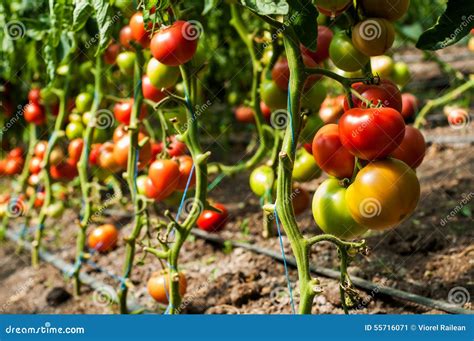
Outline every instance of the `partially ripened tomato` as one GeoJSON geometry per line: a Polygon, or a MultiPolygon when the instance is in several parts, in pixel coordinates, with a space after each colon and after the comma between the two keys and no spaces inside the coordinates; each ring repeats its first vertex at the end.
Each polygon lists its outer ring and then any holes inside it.
{"type": "Polygon", "coordinates": [[[208,209],[203,211],[199,217],[197,221],[197,226],[201,229],[207,232],[216,232],[222,230],[225,226],[228,220],[228,212],[225,206],[219,203],[216,203],[212,205],[221,212],[217,212],[213,210],[208,209]]]}
{"type": "Polygon", "coordinates": [[[145,74],[142,78],[142,90],[144,98],[155,102],[159,102],[161,100],[166,97],[166,93],[162,92],[159,88],[155,87],[151,82],[149,77],[145,74]]]}
{"type": "Polygon", "coordinates": [[[158,193],[159,194],[155,197],[158,201],[164,199],[175,191],[179,182],[179,178],[180,174],[179,165],[176,161],[172,160],[164,159],[156,160],[150,165],[148,175],[152,182],[158,193]]]}
{"type": "Polygon", "coordinates": [[[69,159],[76,163],[78,162],[81,156],[82,151],[84,144],[84,142],[82,138],[78,138],[71,141],[68,146],[68,151],[69,159]]]}
{"type": "Polygon", "coordinates": [[[105,224],[93,229],[88,238],[88,245],[90,249],[101,252],[105,252],[111,250],[116,246],[118,239],[119,232],[115,226],[111,224],[105,224]]]}
{"type": "Polygon", "coordinates": [[[360,3],[362,9],[366,16],[371,17],[384,18],[393,21],[400,19],[407,11],[411,0],[361,0],[360,3]]]}
{"type": "Polygon", "coordinates": [[[320,107],[319,114],[322,121],[326,124],[332,123],[336,123],[340,116],[343,114],[344,110],[343,106],[344,100],[345,95],[340,95],[336,97],[326,97],[320,107]]]}
{"type": "Polygon", "coordinates": [[[363,53],[368,56],[376,56],[384,54],[393,44],[395,36],[395,31],[391,22],[385,19],[379,18],[370,18],[357,23],[352,30],[352,41],[354,46],[363,53]]]}
{"type": "MultiPolygon", "coordinates": [[[[397,86],[389,80],[383,79],[377,84],[354,83],[352,87],[363,97],[369,101],[374,105],[378,105],[379,103],[383,106],[392,108],[399,112],[402,112],[402,99],[401,94],[397,86]]],[[[352,99],[355,107],[359,107],[363,108],[366,107],[365,103],[352,94],[352,99]]],[[[346,98],[344,101],[344,109],[349,111],[349,105],[346,98]]]]}
{"type": "Polygon", "coordinates": [[[364,226],[355,221],[350,212],[348,206],[346,199],[346,188],[341,185],[337,179],[327,179],[319,186],[313,197],[312,208],[313,216],[318,226],[326,233],[331,234],[343,239],[352,239],[358,237],[367,231],[367,227],[364,226]]]}
{"type": "Polygon", "coordinates": [[[356,108],[346,111],[339,121],[339,136],[342,144],[349,152],[358,157],[365,160],[372,160],[385,157],[398,147],[402,141],[405,133],[405,124],[403,119],[399,112],[391,108],[369,108],[365,109],[356,108]]]}
{"type": "Polygon", "coordinates": [[[357,71],[363,68],[369,61],[369,57],[363,54],[363,53],[356,49],[351,40],[342,30],[334,36],[331,42],[329,50],[330,57],[332,61],[339,69],[350,72],[357,71]]]}
{"type": "Polygon", "coordinates": [[[299,148],[296,153],[296,157],[292,174],[294,180],[300,182],[304,182],[309,181],[318,177],[321,175],[321,170],[316,163],[312,155],[303,148],[299,148]]]}
{"type": "Polygon", "coordinates": [[[176,190],[181,191],[185,189],[187,185],[189,179],[189,188],[192,188],[195,184],[196,179],[195,175],[195,171],[193,169],[193,160],[191,156],[187,155],[182,155],[177,158],[179,165],[179,170],[180,174],[176,190]],[[192,171],[191,180],[189,178],[192,171]]]}
{"type": "Polygon", "coordinates": [[[144,189],[146,197],[151,199],[155,199],[159,198],[160,194],[159,192],[153,183],[151,179],[147,176],[145,181],[144,184],[144,189]]]}
{"type": "Polygon", "coordinates": [[[200,28],[189,22],[178,20],[168,27],[162,29],[154,35],[151,41],[150,47],[153,57],[162,63],[169,66],[179,66],[191,60],[196,52],[200,28]]]}
{"type": "Polygon", "coordinates": [[[131,46],[130,42],[133,41],[132,30],[129,25],[125,25],[120,31],[119,36],[119,40],[121,44],[124,48],[129,49],[131,48],[131,46]]]}
{"type": "MultiPolygon", "coordinates": [[[[159,274],[153,274],[150,278],[147,283],[147,288],[148,292],[153,299],[158,302],[164,304],[169,304],[171,273],[167,272],[159,274]]],[[[186,279],[183,273],[179,272],[176,280],[178,280],[179,293],[182,298],[186,292],[187,284],[186,279]]]]}
{"type": "Polygon", "coordinates": [[[121,72],[126,75],[132,75],[134,70],[134,64],[136,59],[136,55],[135,52],[127,51],[126,51],[119,54],[116,59],[116,62],[121,72]]]}
{"type": "Polygon", "coordinates": [[[133,39],[140,43],[143,47],[147,47],[149,44],[150,38],[149,40],[148,34],[146,30],[143,15],[141,12],[137,12],[130,18],[129,25],[133,39]]]}
{"type": "Polygon", "coordinates": [[[264,196],[266,193],[270,193],[272,189],[275,178],[274,170],[269,166],[263,165],[254,169],[251,174],[249,180],[250,187],[253,193],[260,197],[264,196]]]}
{"type": "Polygon", "coordinates": [[[63,149],[59,146],[55,146],[51,152],[50,155],[49,159],[49,163],[52,165],[57,165],[62,162],[64,161],[65,157],[63,149]]]}
{"type": "Polygon", "coordinates": [[[409,93],[404,93],[400,96],[402,96],[402,107],[401,114],[405,120],[406,121],[414,117],[414,116],[418,110],[419,102],[418,100],[413,94],[409,93]]]}
{"type": "Polygon", "coordinates": [[[160,63],[156,58],[151,58],[147,65],[147,69],[146,73],[150,80],[153,85],[159,89],[165,88],[169,88],[175,85],[179,78],[180,72],[178,67],[170,66],[160,63]]]}
{"type": "MultiPolygon", "coordinates": [[[[114,158],[117,165],[123,169],[127,169],[128,155],[130,147],[130,138],[127,134],[126,136],[122,137],[119,141],[115,143],[113,151],[114,158]]],[[[149,140],[136,151],[139,153],[138,160],[138,169],[142,169],[147,166],[151,158],[151,144],[149,140]]],[[[139,142],[147,138],[147,136],[141,132],[139,132],[138,139],[139,142]]]]}
{"type": "Polygon", "coordinates": [[[109,142],[105,142],[107,143],[102,144],[98,150],[98,158],[97,163],[100,168],[109,172],[114,173],[120,170],[121,166],[117,164],[115,160],[114,153],[114,144],[109,142]]]}
{"type": "Polygon", "coordinates": [[[346,201],[352,216],[359,223],[371,229],[375,229],[379,230],[395,226],[413,212],[417,205],[420,194],[420,185],[414,171],[407,165],[403,162],[395,159],[387,159],[373,162],[372,162],[360,170],[354,181],[348,188],[346,194],[346,201]]]}
{"type": "Polygon", "coordinates": [[[41,105],[33,103],[28,103],[24,108],[24,112],[23,112],[25,120],[30,123],[33,123],[37,125],[41,125],[45,123],[46,121],[46,115],[44,110],[41,105]]]}
{"type": "Polygon", "coordinates": [[[375,56],[370,59],[371,63],[372,72],[377,75],[382,79],[386,78],[390,78],[391,76],[392,70],[393,72],[394,63],[393,59],[389,56],[385,55],[381,55],[379,56],[375,56]]]}
{"type": "Polygon", "coordinates": [[[317,47],[315,51],[312,51],[305,47],[306,46],[301,45],[301,52],[305,55],[311,58],[318,64],[324,62],[329,56],[329,46],[333,37],[333,33],[329,27],[322,25],[318,25],[317,47]]]}
{"type": "Polygon", "coordinates": [[[426,149],[426,145],[425,140],[423,136],[420,131],[416,128],[411,126],[406,126],[405,131],[404,137],[401,143],[390,155],[392,157],[401,160],[414,169],[418,167],[422,162],[425,155],[426,149]]]}
{"type": "Polygon", "coordinates": [[[313,157],[320,168],[330,175],[334,176],[341,179],[344,178],[351,178],[354,170],[355,162],[355,158],[348,150],[343,147],[339,137],[339,129],[337,124],[329,124],[324,126],[318,131],[313,140],[312,149],[313,157]]]}

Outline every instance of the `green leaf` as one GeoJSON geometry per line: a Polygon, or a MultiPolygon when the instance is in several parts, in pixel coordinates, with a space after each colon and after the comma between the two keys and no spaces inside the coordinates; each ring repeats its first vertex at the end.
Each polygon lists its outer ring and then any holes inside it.
{"type": "Polygon", "coordinates": [[[285,24],[293,27],[293,28],[301,43],[306,47],[313,51],[316,50],[317,44],[317,37],[318,33],[317,26],[317,22],[318,12],[312,2],[307,0],[289,0],[290,8],[285,24]]]}
{"type": "Polygon", "coordinates": [[[288,14],[289,10],[289,6],[287,1],[283,0],[241,0],[242,4],[250,9],[255,12],[262,15],[273,15],[275,14],[280,15],[284,15],[288,14]]]}
{"type": "Polygon", "coordinates": [[[110,38],[112,34],[113,28],[113,21],[110,14],[110,7],[108,1],[102,0],[93,0],[93,7],[95,11],[97,23],[99,28],[99,47],[97,50],[96,55],[106,49],[110,41],[110,38]]]}
{"type": "Polygon", "coordinates": [[[442,49],[455,43],[467,35],[474,26],[474,0],[448,0],[447,6],[445,11],[438,19],[437,23],[431,28],[427,30],[420,36],[416,46],[417,48],[425,50],[435,50],[442,49]]]}
{"type": "Polygon", "coordinates": [[[72,29],[75,33],[76,32],[82,29],[86,23],[88,19],[92,13],[92,7],[89,2],[89,0],[78,0],[76,2],[73,14],[73,25],[72,29]]]}
{"type": "Polygon", "coordinates": [[[204,0],[204,7],[202,13],[202,15],[205,15],[216,6],[218,1],[216,0],[204,0]]]}

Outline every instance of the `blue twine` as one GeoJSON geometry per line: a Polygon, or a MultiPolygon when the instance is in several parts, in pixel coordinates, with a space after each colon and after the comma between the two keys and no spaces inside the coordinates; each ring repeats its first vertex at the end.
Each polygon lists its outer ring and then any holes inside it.
{"type": "Polygon", "coordinates": [[[279,237],[280,247],[281,249],[284,266],[286,279],[287,279],[288,288],[290,296],[290,304],[292,309],[292,313],[295,314],[295,308],[294,304],[292,291],[290,278],[289,277],[288,270],[285,253],[283,243],[280,226],[277,212],[276,207],[276,202],[274,212],[277,229],[279,237]]]}

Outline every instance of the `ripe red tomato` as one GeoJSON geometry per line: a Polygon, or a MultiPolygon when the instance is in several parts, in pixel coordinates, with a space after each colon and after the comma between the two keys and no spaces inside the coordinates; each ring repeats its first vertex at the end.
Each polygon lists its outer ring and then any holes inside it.
{"type": "Polygon", "coordinates": [[[152,157],[150,161],[151,162],[153,162],[156,158],[159,153],[161,153],[162,149],[162,145],[161,143],[152,141],[151,143],[152,157]]]}
{"type": "Polygon", "coordinates": [[[8,158],[23,158],[23,148],[21,147],[14,147],[8,154],[8,158]]]}
{"type": "Polygon", "coordinates": [[[55,180],[64,180],[66,181],[74,179],[78,174],[77,168],[75,164],[69,160],[67,160],[67,161],[59,163],[60,164],[50,166],[50,171],[51,177],[55,180]]]}
{"type": "Polygon", "coordinates": [[[38,88],[33,88],[29,91],[28,96],[28,98],[29,102],[38,105],[40,105],[41,95],[41,90],[38,88]]]}
{"type": "Polygon", "coordinates": [[[106,64],[112,65],[116,63],[116,59],[118,55],[120,52],[120,45],[116,43],[111,43],[107,48],[104,53],[104,60],[106,64]]]}
{"type": "Polygon", "coordinates": [[[346,111],[339,121],[339,134],[342,145],[354,155],[365,160],[372,160],[386,157],[399,146],[403,139],[405,132],[405,123],[400,113],[391,108],[369,108],[365,109],[356,108],[346,111]]]}
{"type": "MultiPolygon", "coordinates": [[[[272,70],[272,79],[281,90],[287,91],[290,76],[290,72],[288,64],[286,57],[281,57],[275,64],[272,70]]],[[[303,61],[306,67],[313,68],[317,67],[318,65],[312,58],[306,55],[302,55],[303,61]]],[[[305,85],[305,89],[309,89],[320,77],[319,75],[312,75],[307,78],[305,85]]]]}
{"type": "Polygon", "coordinates": [[[253,123],[255,122],[254,117],[254,112],[252,108],[247,106],[241,105],[235,109],[235,117],[239,122],[246,123],[253,123]]]}
{"type": "Polygon", "coordinates": [[[393,44],[395,36],[395,31],[392,23],[386,19],[378,18],[371,18],[358,22],[352,29],[352,41],[355,47],[361,52],[368,56],[374,56],[383,55],[393,44]]]}
{"type": "Polygon", "coordinates": [[[267,122],[269,122],[271,117],[272,112],[270,108],[264,103],[266,102],[260,101],[260,109],[262,113],[263,116],[267,122]]]}
{"type": "Polygon", "coordinates": [[[161,90],[157,88],[151,83],[150,78],[146,75],[145,74],[142,78],[142,90],[144,98],[155,102],[159,102],[161,100],[166,97],[166,93],[162,92],[161,90]]]}
{"type": "Polygon", "coordinates": [[[327,173],[338,178],[351,178],[354,170],[355,160],[354,156],[349,151],[343,147],[339,137],[339,129],[337,124],[327,124],[320,129],[316,134],[313,140],[312,147],[312,153],[315,160],[319,167],[327,173]]]}
{"type": "MultiPolygon", "coordinates": [[[[181,191],[185,189],[190,175],[193,167],[193,160],[191,156],[187,155],[183,155],[179,157],[178,156],[177,160],[179,164],[179,171],[180,173],[177,186],[176,187],[177,190],[181,191]]],[[[189,186],[189,188],[192,188],[195,184],[195,171],[193,171],[193,172],[189,186]]]]}
{"type": "Polygon", "coordinates": [[[158,198],[160,194],[158,190],[154,185],[151,179],[147,176],[147,177],[144,183],[144,190],[146,197],[152,199],[156,199],[158,198]]]}
{"type": "Polygon", "coordinates": [[[82,138],[78,138],[71,141],[68,146],[68,152],[69,158],[73,163],[77,163],[79,160],[81,156],[82,151],[84,144],[84,142],[82,138]]]}
{"type": "Polygon", "coordinates": [[[309,57],[315,62],[319,64],[325,61],[329,56],[329,46],[333,37],[333,33],[329,27],[322,25],[318,25],[317,47],[315,51],[312,51],[305,47],[306,46],[301,45],[301,53],[309,57]]]}
{"type": "Polygon", "coordinates": [[[404,137],[401,143],[390,155],[392,157],[400,160],[404,162],[412,168],[415,169],[421,164],[425,155],[426,149],[426,145],[425,140],[423,136],[420,131],[416,128],[411,126],[406,126],[405,131],[404,137]]]}
{"type": "Polygon", "coordinates": [[[119,37],[120,44],[126,49],[131,49],[132,46],[131,46],[130,42],[134,40],[132,34],[132,30],[130,26],[128,25],[126,25],[120,30],[119,37]]]}
{"type": "Polygon", "coordinates": [[[91,149],[89,155],[89,164],[92,165],[98,165],[99,158],[100,152],[101,144],[93,144],[92,146],[91,144],[91,149]]]}
{"type": "Polygon", "coordinates": [[[103,169],[112,173],[114,173],[120,170],[121,166],[117,164],[117,163],[114,156],[114,144],[109,142],[106,142],[100,146],[98,153],[98,158],[97,163],[99,167],[103,169]]]}
{"type": "Polygon", "coordinates": [[[41,171],[41,167],[42,159],[38,158],[40,157],[33,156],[30,161],[29,168],[31,174],[37,174],[41,171]]]}
{"type": "Polygon", "coordinates": [[[352,2],[351,0],[315,0],[314,3],[317,7],[319,12],[320,12],[325,15],[330,17],[334,17],[340,14],[346,10],[349,7],[352,2]]]}
{"type": "MultiPolygon", "coordinates": [[[[134,101],[133,98],[131,98],[115,104],[113,109],[115,118],[120,122],[126,125],[129,125],[134,101]]],[[[145,117],[146,113],[146,106],[142,105],[141,111],[139,117],[141,119],[145,117]]]]}
{"type": "MultiPolygon", "coordinates": [[[[385,107],[393,108],[400,113],[402,110],[402,97],[400,92],[398,88],[394,83],[389,80],[384,79],[378,84],[371,84],[355,83],[352,87],[363,97],[372,102],[372,104],[376,105],[380,102],[385,107]]],[[[363,108],[367,106],[358,98],[352,95],[352,99],[355,107],[363,108]]],[[[349,110],[349,105],[347,100],[345,97],[344,104],[344,108],[346,111],[349,110]]]]}
{"type": "Polygon", "coordinates": [[[419,102],[417,98],[412,94],[410,93],[404,93],[400,96],[402,96],[402,107],[401,114],[405,120],[408,120],[414,117],[414,116],[418,110],[419,102]]]}
{"type": "Polygon", "coordinates": [[[36,124],[37,125],[41,125],[45,123],[46,121],[46,117],[43,107],[38,104],[32,103],[28,103],[24,108],[24,117],[27,122],[36,124]]]}
{"type": "MultiPolygon", "coordinates": [[[[144,20],[143,15],[141,12],[136,12],[130,19],[129,24],[130,29],[131,27],[131,34],[134,40],[135,40],[141,44],[144,48],[148,47],[149,43],[149,39],[144,20]]],[[[149,25],[150,29],[152,25],[149,25]]]]}
{"type": "Polygon", "coordinates": [[[36,145],[34,149],[34,155],[40,158],[41,159],[43,159],[47,148],[47,141],[39,141],[36,145]]]}
{"type": "Polygon", "coordinates": [[[148,175],[152,182],[158,193],[158,194],[155,198],[158,200],[162,200],[169,196],[175,191],[179,181],[180,172],[178,163],[173,160],[164,159],[160,160],[156,160],[150,165],[148,175]]]}
{"type": "MultiPolygon", "coordinates": [[[[2,176],[6,174],[5,172],[6,162],[7,164],[7,159],[0,159],[0,176],[2,176]]],[[[0,197],[1,199],[1,194],[0,197]]],[[[0,203],[1,205],[1,201],[0,203]]]]}
{"type": "Polygon", "coordinates": [[[115,226],[111,224],[105,224],[95,228],[90,234],[88,238],[88,245],[90,249],[101,252],[105,252],[110,250],[116,246],[118,239],[119,232],[115,226]]]}
{"type": "Polygon", "coordinates": [[[213,206],[222,212],[218,212],[211,210],[204,210],[199,217],[197,221],[197,226],[201,229],[207,232],[216,232],[222,230],[225,226],[227,222],[228,218],[228,212],[226,208],[223,204],[217,203],[213,205],[213,206]]]}
{"type": "Polygon", "coordinates": [[[150,46],[151,52],[155,59],[168,66],[179,66],[191,60],[196,52],[199,35],[199,28],[188,22],[184,21],[176,21],[170,26],[162,29],[153,36],[150,46]]]}
{"type": "MultiPolygon", "coordinates": [[[[148,292],[153,299],[158,302],[164,304],[168,304],[168,298],[170,295],[170,279],[171,276],[168,272],[160,274],[153,274],[150,278],[147,283],[147,288],[148,292]]],[[[187,285],[186,279],[183,273],[179,272],[177,280],[180,282],[178,283],[179,289],[179,293],[181,297],[186,293],[187,285]]]]}
{"type": "Polygon", "coordinates": [[[326,97],[321,106],[319,111],[319,115],[322,121],[326,124],[332,123],[336,123],[340,116],[343,114],[344,110],[343,106],[345,95],[340,95],[336,97],[326,97]]]}
{"type": "MultiPolygon", "coordinates": [[[[175,135],[172,135],[167,138],[168,143],[167,152],[170,156],[171,157],[175,157],[180,156],[186,153],[187,149],[186,144],[178,140],[175,135]]],[[[161,144],[162,150],[164,147],[164,145],[162,141],[161,144]]]]}
{"type": "Polygon", "coordinates": [[[33,204],[35,208],[38,208],[43,206],[45,198],[45,192],[43,191],[39,191],[41,192],[37,192],[36,195],[34,202],[34,204],[33,204]]]}
{"type": "Polygon", "coordinates": [[[15,175],[19,174],[22,170],[24,162],[23,158],[17,157],[9,157],[6,162],[4,171],[6,175],[15,175]]]}

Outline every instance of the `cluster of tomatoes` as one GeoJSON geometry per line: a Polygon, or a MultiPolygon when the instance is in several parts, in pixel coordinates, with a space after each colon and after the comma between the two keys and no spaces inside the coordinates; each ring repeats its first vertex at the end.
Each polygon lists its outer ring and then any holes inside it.
{"type": "Polygon", "coordinates": [[[0,176],[11,176],[20,174],[23,168],[24,162],[25,162],[23,153],[23,149],[20,147],[16,147],[9,151],[5,158],[0,160],[0,176]]]}

